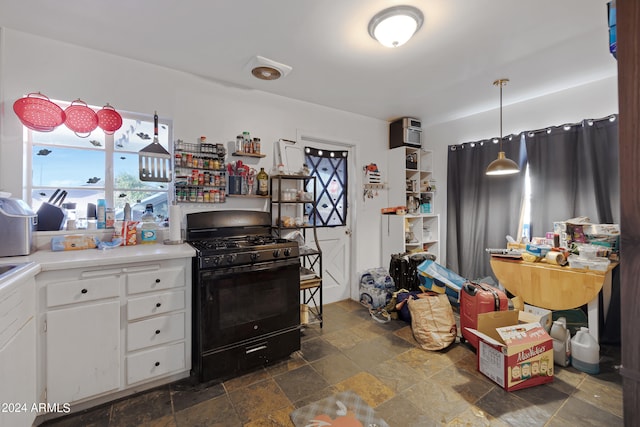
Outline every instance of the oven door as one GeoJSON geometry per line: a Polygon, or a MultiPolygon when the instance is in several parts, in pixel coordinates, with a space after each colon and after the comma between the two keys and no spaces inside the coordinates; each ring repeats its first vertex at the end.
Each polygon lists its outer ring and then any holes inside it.
{"type": "Polygon", "coordinates": [[[263,335],[289,328],[299,326],[299,301],[300,297],[299,284],[300,265],[298,258],[256,264],[249,266],[204,270],[199,273],[199,305],[201,316],[200,328],[202,351],[205,352],[256,338],[263,335]]]}

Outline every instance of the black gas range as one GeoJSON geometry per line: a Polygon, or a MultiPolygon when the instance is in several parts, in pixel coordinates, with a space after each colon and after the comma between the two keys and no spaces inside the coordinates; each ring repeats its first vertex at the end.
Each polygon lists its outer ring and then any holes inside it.
{"type": "Polygon", "coordinates": [[[296,259],[299,255],[299,248],[296,242],[267,235],[246,235],[234,237],[213,237],[209,239],[198,240],[189,242],[197,251],[200,269],[239,266],[292,258],[296,259]]]}
{"type": "Polygon", "coordinates": [[[300,293],[299,289],[300,267],[298,242],[272,237],[271,232],[271,216],[269,212],[229,210],[193,213],[187,215],[187,242],[197,250],[193,262],[193,342],[192,361],[194,377],[199,381],[205,381],[232,377],[251,369],[283,358],[300,349],[299,313],[300,293]]]}

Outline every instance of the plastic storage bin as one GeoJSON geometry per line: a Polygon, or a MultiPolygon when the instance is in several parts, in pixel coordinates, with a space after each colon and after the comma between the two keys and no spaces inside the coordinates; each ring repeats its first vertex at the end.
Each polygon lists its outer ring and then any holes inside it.
{"type": "Polygon", "coordinates": [[[570,255],[568,258],[569,265],[571,268],[582,269],[586,269],[600,271],[606,271],[610,263],[609,259],[603,258],[597,258],[589,259],[574,255],[570,255]]]}

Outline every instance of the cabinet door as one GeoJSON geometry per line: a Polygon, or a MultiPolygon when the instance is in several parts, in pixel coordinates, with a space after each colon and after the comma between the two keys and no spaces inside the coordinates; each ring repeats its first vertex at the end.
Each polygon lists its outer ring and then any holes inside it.
{"type": "Polygon", "coordinates": [[[100,303],[86,304],[59,310],[52,310],[47,313],[47,330],[46,334],[47,350],[46,364],[47,374],[47,402],[52,403],[69,403],[119,388],[120,376],[120,301],[110,301],[100,303]]]}
{"type": "Polygon", "coordinates": [[[36,340],[35,321],[32,317],[7,344],[0,349],[0,376],[2,384],[0,388],[0,404],[10,406],[0,408],[0,426],[31,426],[37,413],[31,410],[36,400],[36,340]]]}

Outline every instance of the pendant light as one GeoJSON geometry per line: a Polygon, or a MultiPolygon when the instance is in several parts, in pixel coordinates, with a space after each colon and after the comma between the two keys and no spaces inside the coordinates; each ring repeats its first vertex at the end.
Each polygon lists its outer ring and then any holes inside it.
{"type": "Polygon", "coordinates": [[[486,175],[506,175],[518,173],[520,171],[518,166],[514,161],[507,158],[506,157],[502,147],[503,142],[502,133],[502,87],[506,85],[509,79],[504,78],[493,81],[493,85],[500,87],[500,138],[499,143],[500,145],[497,159],[490,163],[486,170],[486,175]]]}

